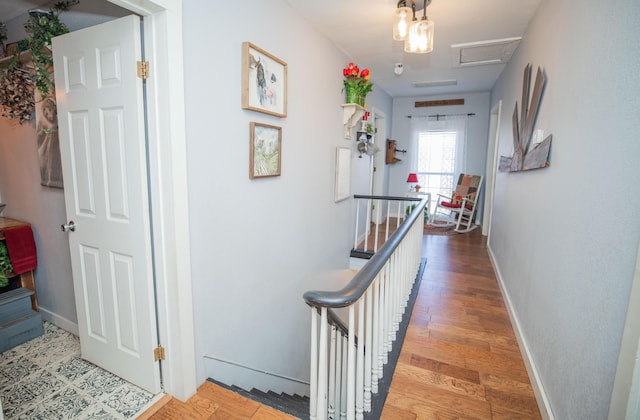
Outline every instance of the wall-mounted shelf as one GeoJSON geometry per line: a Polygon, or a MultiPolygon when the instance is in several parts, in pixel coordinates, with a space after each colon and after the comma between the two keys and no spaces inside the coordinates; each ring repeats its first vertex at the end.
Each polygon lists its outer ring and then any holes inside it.
{"type": "Polygon", "coordinates": [[[401,160],[395,157],[395,153],[399,150],[396,149],[396,140],[387,139],[386,142],[386,146],[385,163],[388,164],[392,164],[396,163],[401,162],[401,160]]]}
{"type": "Polygon", "coordinates": [[[344,134],[344,138],[350,140],[352,139],[352,129],[362,117],[367,110],[363,107],[356,104],[343,104],[343,116],[344,134]]]}

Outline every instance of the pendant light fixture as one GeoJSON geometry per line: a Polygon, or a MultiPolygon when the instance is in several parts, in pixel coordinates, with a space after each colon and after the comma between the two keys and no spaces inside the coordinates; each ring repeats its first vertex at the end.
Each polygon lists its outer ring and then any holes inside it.
{"type": "Polygon", "coordinates": [[[409,33],[410,26],[412,22],[412,18],[415,14],[414,10],[415,8],[413,1],[411,1],[411,7],[407,5],[407,0],[400,0],[394,15],[393,35],[393,39],[397,41],[404,41],[407,37],[409,33]]]}
{"type": "Polygon", "coordinates": [[[414,0],[399,0],[394,16],[393,37],[394,40],[404,40],[404,51],[408,53],[430,53],[433,49],[434,27],[434,22],[428,19],[426,13],[426,7],[431,4],[431,0],[423,0],[423,5],[422,9],[423,13],[421,20],[416,19],[416,6],[414,0]]]}

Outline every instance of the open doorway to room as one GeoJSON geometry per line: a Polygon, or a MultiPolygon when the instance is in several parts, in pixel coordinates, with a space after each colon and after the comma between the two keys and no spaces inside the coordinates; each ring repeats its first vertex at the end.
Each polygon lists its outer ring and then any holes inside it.
{"type": "MultiPolygon", "coordinates": [[[[131,2],[124,0],[114,0],[100,3],[115,4],[125,8],[125,14],[133,13],[145,17],[144,26],[147,36],[145,40],[147,55],[151,60],[151,68],[155,77],[148,87],[149,96],[153,102],[148,118],[153,140],[149,147],[150,199],[155,210],[150,222],[154,230],[153,246],[162,250],[154,261],[159,283],[157,312],[159,321],[159,335],[164,346],[171,349],[172,359],[164,361],[164,390],[181,399],[186,399],[195,392],[195,361],[193,357],[193,337],[190,283],[188,240],[188,229],[184,224],[186,212],[186,179],[184,145],[184,119],[182,65],[182,53],[181,0],[146,0],[131,2]],[[175,281],[179,276],[181,283],[179,289],[175,281]],[[180,233],[174,228],[181,224],[180,233]],[[168,67],[169,57],[172,64],[168,67]],[[180,275],[176,275],[180,266],[180,275]]],[[[61,220],[51,220],[45,223],[58,225],[58,232],[61,220]]],[[[71,30],[77,26],[70,24],[71,30]]],[[[91,19],[96,18],[89,13],[91,19]]]]}

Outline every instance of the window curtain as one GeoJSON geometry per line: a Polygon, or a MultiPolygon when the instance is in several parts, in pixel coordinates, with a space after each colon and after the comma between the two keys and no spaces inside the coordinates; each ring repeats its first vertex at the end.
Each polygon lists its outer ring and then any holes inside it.
{"type": "Polygon", "coordinates": [[[451,131],[456,133],[456,150],[455,167],[454,171],[456,176],[466,172],[466,145],[467,141],[466,130],[468,115],[444,116],[434,116],[436,117],[422,116],[415,116],[411,117],[411,135],[413,148],[411,156],[411,172],[416,172],[418,167],[418,155],[419,135],[422,132],[439,131],[451,131]]]}

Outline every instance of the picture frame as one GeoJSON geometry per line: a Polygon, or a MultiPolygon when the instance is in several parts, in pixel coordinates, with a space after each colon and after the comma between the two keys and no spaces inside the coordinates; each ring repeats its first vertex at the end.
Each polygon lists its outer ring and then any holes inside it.
{"type": "Polygon", "coordinates": [[[5,56],[8,57],[19,54],[20,52],[19,42],[14,42],[12,43],[8,43],[5,47],[5,56]]]}
{"type": "Polygon", "coordinates": [[[336,151],[335,187],[334,199],[337,203],[350,197],[351,175],[351,149],[349,148],[338,147],[336,151]]]}
{"type": "Polygon", "coordinates": [[[283,118],[287,116],[287,63],[264,50],[249,42],[243,42],[242,47],[242,108],[283,118]]]}
{"type": "Polygon", "coordinates": [[[22,40],[6,44],[5,47],[5,57],[8,57],[20,54],[20,53],[29,49],[29,46],[26,39],[22,39],[22,40]]]}
{"type": "MultiPolygon", "coordinates": [[[[46,187],[63,189],[64,187],[60,149],[59,132],[57,114],[57,106],[55,96],[50,94],[44,98],[36,88],[34,93],[35,99],[36,130],[38,153],[38,159],[40,170],[41,185],[46,187]]],[[[53,72],[49,75],[53,81],[53,72]]]]}
{"type": "Polygon", "coordinates": [[[249,175],[250,179],[281,176],[282,139],[282,131],[281,127],[255,122],[250,122],[250,156],[249,175]]]}

